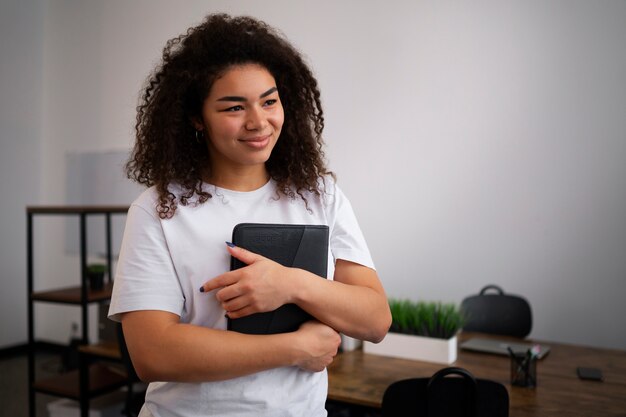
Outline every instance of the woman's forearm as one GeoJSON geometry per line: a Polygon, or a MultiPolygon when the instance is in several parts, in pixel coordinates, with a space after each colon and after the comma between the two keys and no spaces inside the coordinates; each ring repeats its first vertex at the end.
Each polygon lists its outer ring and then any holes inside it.
{"type": "Polygon", "coordinates": [[[391,316],[387,299],[374,270],[355,264],[339,260],[336,267],[335,281],[320,279],[305,271],[300,270],[294,272],[295,276],[294,302],[319,320],[327,324],[336,330],[351,337],[374,342],[379,342],[384,338],[391,324],[391,316]]]}
{"type": "Polygon", "coordinates": [[[123,318],[124,333],[135,370],[143,381],[163,381],[196,382],[225,380],[283,366],[299,366],[304,369],[312,371],[322,370],[332,360],[339,342],[337,334],[326,326],[320,325],[316,328],[298,332],[273,335],[249,335],[179,323],[175,314],[159,311],[139,311],[126,314],[123,318]]]}

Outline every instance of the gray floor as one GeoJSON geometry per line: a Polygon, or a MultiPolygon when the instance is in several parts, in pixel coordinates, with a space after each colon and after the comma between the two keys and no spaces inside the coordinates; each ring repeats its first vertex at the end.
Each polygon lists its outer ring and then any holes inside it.
{"type": "MultiPolygon", "coordinates": [[[[20,355],[0,359],[0,417],[28,417],[28,368],[26,355],[20,355]]],[[[61,361],[59,356],[48,354],[38,354],[36,358],[37,373],[38,377],[52,375],[59,372],[61,368],[61,361]]],[[[49,402],[57,400],[59,398],[43,394],[36,394],[36,401],[37,417],[44,417],[48,416],[47,406],[49,402]]]]}

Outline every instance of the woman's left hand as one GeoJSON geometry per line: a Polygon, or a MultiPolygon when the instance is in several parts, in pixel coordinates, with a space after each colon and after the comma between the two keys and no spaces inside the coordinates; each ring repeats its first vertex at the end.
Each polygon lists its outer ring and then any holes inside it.
{"type": "Polygon", "coordinates": [[[219,288],[215,295],[229,317],[233,319],[247,316],[254,313],[271,311],[290,302],[289,286],[285,285],[285,276],[289,271],[289,269],[269,259],[236,246],[227,248],[231,255],[246,264],[247,266],[236,270],[227,272],[208,281],[202,286],[201,291],[208,292],[219,288]]]}

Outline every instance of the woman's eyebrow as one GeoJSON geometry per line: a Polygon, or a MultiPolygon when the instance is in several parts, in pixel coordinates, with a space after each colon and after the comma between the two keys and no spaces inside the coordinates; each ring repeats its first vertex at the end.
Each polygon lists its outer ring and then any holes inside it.
{"type": "MultiPolygon", "coordinates": [[[[219,101],[242,102],[246,102],[248,100],[244,97],[240,96],[225,96],[218,99],[216,100],[219,101]]],[[[277,91],[277,87],[272,87],[265,92],[260,95],[259,98],[263,98],[268,96],[277,91]]]]}
{"type": "Polygon", "coordinates": [[[268,96],[276,91],[277,91],[277,87],[273,87],[271,88],[265,92],[261,94],[259,98],[263,98],[268,96]]]}

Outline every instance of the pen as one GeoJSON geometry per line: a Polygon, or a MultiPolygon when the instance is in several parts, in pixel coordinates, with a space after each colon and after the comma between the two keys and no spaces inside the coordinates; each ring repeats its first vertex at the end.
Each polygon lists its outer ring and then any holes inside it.
{"type": "Polygon", "coordinates": [[[517,366],[516,375],[522,375],[526,381],[526,385],[536,386],[535,378],[530,371],[529,367],[530,361],[534,360],[540,351],[540,345],[534,345],[526,351],[526,353],[523,359],[512,350],[510,346],[507,346],[507,349],[511,357],[515,360],[517,366]]]}
{"type": "Polygon", "coordinates": [[[531,384],[534,386],[536,385],[535,375],[534,372],[530,372],[530,367],[528,366],[531,361],[536,360],[541,351],[541,347],[539,344],[535,344],[528,350],[527,355],[524,364],[525,368],[527,371],[527,376],[529,379],[531,384]]]}
{"type": "Polygon", "coordinates": [[[510,346],[507,346],[507,349],[512,359],[517,363],[518,367],[516,373],[519,374],[523,369],[524,363],[515,353],[510,346]]]}
{"type": "Polygon", "coordinates": [[[534,344],[530,350],[532,355],[532,357],[536,357],[540,354],[541,350],[541,345],[537,344],[534,344]]]}

